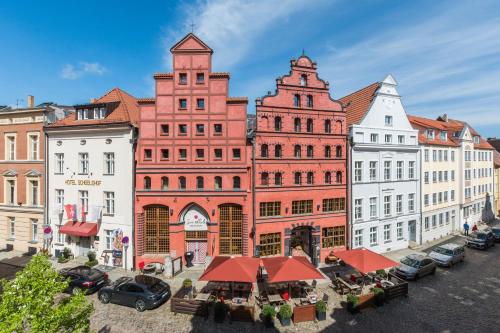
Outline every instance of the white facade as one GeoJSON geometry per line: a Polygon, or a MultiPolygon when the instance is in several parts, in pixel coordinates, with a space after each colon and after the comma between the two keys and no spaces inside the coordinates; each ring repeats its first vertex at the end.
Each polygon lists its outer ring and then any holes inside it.
{"type": "Polygon", "coordinates": [[[133,267],[133,220],[134,202],[133,198],[134,182],[134,128],[128,124],[99,126],[84,128],[78,126],[58,128],[52,128],[47,131],[48,162],[47,173],[47,214],[53,231],[52,252],[61,251],[65,247],[69,247],[75,256],[87,254],[89,250],[95,251],[100,264],[120,266],[130,269],[133,267]],[[81,237],[62,234],[58,229],[68,221],[66,212],[61,207],[68,204],[77,204],[78,220],[81,220],[81,207],[87,197],[86,223],[98,223],[98,234],[94,237],[81,237]],[[129,247],[122,247],[122,259],[116,250],[120,248],[120,239],[123,235],[129,238],[129,247]],[[102,212],[97,219],[93,220],[92,215],[102,207],[102,212]],[[117,233],[121,230],[122,234],[117,233]]]}
{"type": "Polygon", "coordinates": [[[396,88],[397,82],[389,75],[380,84],[367,111],[358,124],[352,124],[350,128],[351,145],[350,150],[350,182],[351,186],[350,211],[350,222],[351,248],[365,247],[379,253],[405,248],[412,242],[419,242],[417,235],[420,231],[420,166],[418,140],[418,131],[413,129],[409,122],[396,88]]]}

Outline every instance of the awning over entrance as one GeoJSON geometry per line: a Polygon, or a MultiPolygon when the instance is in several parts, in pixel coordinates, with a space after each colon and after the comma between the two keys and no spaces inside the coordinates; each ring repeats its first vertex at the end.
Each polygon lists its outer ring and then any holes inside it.
{"type": "Polygon", "coordinates": [[[75,222],[69,221],[59,229],[59,232],[62,233],[75,236],[79,236],[88,237],[97,235],[98,227],[97,223],[85,222],[75,222]]]}
{"type": "Polygon", "coordinates": [[[261,259],[268,275],[268,283],[288,282],[317,279],[324,279],[325,277],[308,261],[306,257],[299,256],[295,257],[275,257],[263,258],[261,259]]]}
{"type": "Polygon", "coordinates": [[[203,281],[233,282],[247,282],[251,283],[256,282],[259,265],[259,258],[243,257],[232,257],[216,256],[199,279],[203,281]]]}
{"type": "Polygon", "coordinates": [[[389,259],[382,255],[376,253],[364,248],[350,250],[335,252],[334,256],[335,255],[346,263],[354,268],[358,271],[363,274],[381,269],[391,268],[399,264],[389,259]]]}

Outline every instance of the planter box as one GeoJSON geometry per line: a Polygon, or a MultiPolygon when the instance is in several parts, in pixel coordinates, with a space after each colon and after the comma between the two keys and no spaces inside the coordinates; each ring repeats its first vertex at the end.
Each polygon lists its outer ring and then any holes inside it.
{"type": "Polygon", "coordinates": [[[315,305],[313,304],[307,304],[309,305],[295,306],[294,305],[293,312],[293,322],[296,323],[308,321],[314,321],[316,317],[316,312],[315,305]]]}
{"type": "Polygon", "coordinates": [[[182,288],[171,298],[171,312],[203,316],[208,319],[208,303],[204,301],[193,299],[187,299],[183,298],[189,294],[189,290],[182,288]]]}

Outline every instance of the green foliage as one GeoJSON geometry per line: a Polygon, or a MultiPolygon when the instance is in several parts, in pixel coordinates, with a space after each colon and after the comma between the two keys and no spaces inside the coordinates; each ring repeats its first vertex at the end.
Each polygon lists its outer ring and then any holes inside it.
{"type": "Polygon", "coordinates": [[[374,287],[376,288],[372,288],[372,290],[374,294],[375,295],[384,294],[384,290],[381,288],[374,287]]]}
{"type": "Polygon", "coordinates": [[[68,283],[52,267],[47,256],[40,254],[34,256],[25,268],[16,274],[16,278],[10,281],[2,280],[3,293],[0,305],[0,332],[33,333],[88,332],[90,324],[90,317],[93,311],[93,306],[86,300],[80,291],[74,296],[62,295],[63,291],[68,287],[68,283]]]}
{"type": "Polygon", "coordinates": [[[71,249],[70,249],[67,247],[65,247],[62,252],[63,257],[67,259],[69,259],[69,258],[71,255],[72,254],[71,249]]]}
{"type": "Polygon", "coordinates": [[[359,298],[358,296],[349,294],[348,296],[347,294],[347,301],[348,303],[352,303],[353,305],[357,305],[359,302],[359,298]]]}
{"type": "Polygon", "coordinates": [[[98,264],[98,261],[94,259],[94,260],[85,262],[85,265],[89,267],[92,267],[98,264]]]}
{"type": "Polygon", "coordinates": [[[262,315],[265,317],[269,317],[271,318],[276,316],[276,312],[273,306],[266,304],[265,306],[264,304],[262,311],[262,315]]]}
{"type": "Polygon", "coordinates": [[[69,261],[70,260],[64,257],[65,256],[61,256],[57,259],[58,263],[65,263],[69,261]]]}
{"type": "Polygon", "coordinates": [[[87,256],[89,260],[89,262],[95,261],[96,259],[96,253],[93,251],[89,251],[87,254],[87,256]]]}
{"type": "Polygon", "coordinates": [[[290,305],[289,304],[285,304],[280,306],[279,314],[280,318],[285,319],[290,319],[292,316],[292,310],[290,305]]]}
{"type": "Polygon", "coordinates": [[[184,279],[183,282],[183,287],[186,288],[191,288],[192,286],[192,280],[187,278],[188,279],[184,279]]]}
{"type": "Polygon", "coordinates": [[[376,274],[380,276],[385,278],[386,276],[387,278],[387,274],[385,270],[383,269],[378,269],[380,270],[376,270],[376,274]]]}
{"type": "Polygon", "coordinates": [[[323,300],[319,300],[315,305],[316,311],[321,312],[326,312],[327,310],[327,305],[323,300]]]}

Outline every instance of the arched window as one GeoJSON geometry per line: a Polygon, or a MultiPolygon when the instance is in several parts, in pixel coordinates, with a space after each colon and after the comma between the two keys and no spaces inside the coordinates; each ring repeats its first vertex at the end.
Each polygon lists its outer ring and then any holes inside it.
{"type": "Polygon", "coordinates": [[[307,175],[307,184],[313,184],[314,182],[314,177],[313,172],[308,172],[307,175]]]}
{"type": "Polygon", "coordinates": [[[313,107],[313,96],[311,95],[307,95],[307,106],[311,108],[313,107]]]}
{"type": "Polygon", "coordinates": [[[143,182],[144,191],[145,190],[151,190],[151,178],[149,176],[145,176],[143,182]]]}
{"type": "Polygon", "coordinates": [[[310,146],[307,146],[307,157],[309,158],[313,158],[313,152],[314,150],[312,145],[308,145],[310,146]]]}
{"type": "Polygon", "coordinates": [[[180,176],[178,180],[179,180],[179,189],[182,190],[186,189],[186,178],[184,176],[180,176]]]}
{"type": "Polygon", "coordinates": [[[196,186],[197,190],[201,190],[204,189],[204,178],[201,176],[197,176],[196,179],[196,186]]]}
{"type": "Polygon", "coordinates": [[[341,184],[342,182],[342,173],[341,171],[337,171],[336,174],[336,183],[337,183],[341,184]]]}
{"type": "Polygon", "coordinates": [[[295,118],[294,121],[294,131],[297,132],[301,132],[301,119],[299,118],[295,118]]]}
{"type": "Polygon", "coordinates": [[[342,125],[342,121],[338,120],[339,121],[336,121],[337,130],[338,134],[342,134],[343,132],[342,125]]]}
{"type": "Polygon", "coordinates": [[[268,184],[269,186],[269,174],[267,172],[263,172],[261,175],[261,185],[267,186],[268,184]]]}
{"type": "Polygon", "coordinates": [[[325,146],[324,157],[327,158],[331,158],[331,147],[329,146],[325,146]]]}
{"type": "Polygon", "coordinates": [[[282,127],[282,121],[281,117],[275,117],[274,121],[275,131],[281,131],[282,127]]]}
{"type": "Polygon", "coordinates": [[[302,172],[295,172],[294,175],[294,181],[295,185],[301,185],[302,180],[301,173],[302,172]]]}
{"type": "Polygon", "coordinates": [[[277,158],[281,158],[282,156],[282,146],[278,144],[279,145],[275,145],[275,157],[277,158]]]}
{"type": "Polygon", "coordinates": [[[342,146],[336,146],[336,156],[337,158],[341,158],[342,156],[342,146]]]}
{"type": "Polygon", "coordinates": [[[327,119],[326,119],[324,123],[324,129],[325,133],[331,133],[331,120],[327,119]]]}
{"type": "Polygon", "coordinates": [[[281,186],[282,184],[282,174],[280,172],[276,172],[278,173],[275,173],[275,185],[277,186],[281,186]]]}
{"type": "Polygon", "coordinates": [[[307,131],[308,133],[312,133],[313,131],[313,121],[310,117],[308,120],[307,118],[307,131]]]}
{"type": "Polygon", "coordinates": [[[234,176],[233,179],[233,189],[240,189],[241,187],[241,181],[239,176],[234,176]]]}
{"type": "Polygon", "coordinates": [[[165,177],[165,176],[161,178],[161,187],[162,191],[168,190],[169,185],[169,181],[168,177],[165,177]]]}
{"type": "Polygon", "coordinates": [[[296,94],[294,96],[294,106],[296,107],[300,107],[300,95],[296,94]]]}
{"type": "Polygon", "coordinates": [[[306,74],[302,74],[300,80],[300,85],[303,86],[307,86],[307,76],[306,74]]]}
{"type": "Polygon", "coordinates": [[[167,253],[170,251],[169,244],[169,207],[163,206],[154,206],[152,207],[145,207],[144,212],[144,220],[143,241],[145,253],[167,253]]]}
{"type": "Polygon", "coordinates": [[[331,172],[327,171],[326,173],[325,171],[325,184],[331,184],[332,179],[331,178],[331,172]]]}
{"type": "Polygon", "coordinates": [[[262,144],[261,147],[261,157],[268,157],[268,145],[266,144],[262,144]]]}
{"type": "Polygon", "coordinates": [[[217,175],[214,179],[214,184],[215,190],[222,190],[222,177],[218,176],[217,175]]]}
{"type": "Polygon", "coordinates": [[[258,123],[262,124],[262,129],[268,129],[269,127],[269,121],[267,116],[262,116],[261,119],[262,120],[258,123]]]}
{"type": "Polygon", "coordinates": [[[294,157],[296,158],[300,158],[301,156],[301,146],[299,145],[295,145],[294,148],[294,157]]]}

